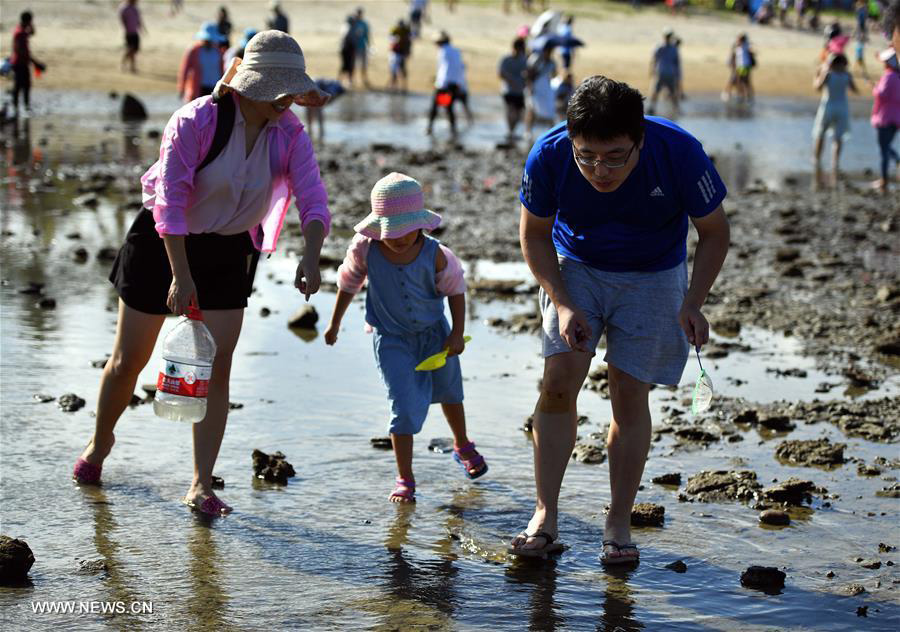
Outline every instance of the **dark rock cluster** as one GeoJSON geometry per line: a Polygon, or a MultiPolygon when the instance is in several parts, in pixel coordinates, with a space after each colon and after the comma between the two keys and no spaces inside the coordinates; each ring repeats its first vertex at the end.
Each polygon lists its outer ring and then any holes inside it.
{"type": "Polygon", "coordinates": [[[34,563],[35,559],[31,549],[25,541],[17,539],[4,535],[0,535],[0,585],[8,585],[26,582],[28,573],[34,563]]]}
{"type": "Polygon", "coordinates": [[[296,475],[293,466],[286,459],[285,455],[280,452],[275,452],[270,455],[263,452],[257,449],[253,451],[252,456],[254,475],[258,478],[266,481],[283,485],[287,485],[288,479],[296,475]]]}

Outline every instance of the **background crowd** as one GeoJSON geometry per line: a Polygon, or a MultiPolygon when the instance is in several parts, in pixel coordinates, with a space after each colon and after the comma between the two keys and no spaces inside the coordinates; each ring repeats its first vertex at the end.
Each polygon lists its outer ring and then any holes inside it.
{"type": "MultiPolygon", "coordinates": [[[[818,62],[810,92],[821,91],[822,99],[813,126],[813,167],[817,185],[826,185],[820,161],[827,135],[833,136],[830,184],[838,181],[840,153],[850,129],[848,92],[873,93],[876,100],[871,123],[878,131],[881,172],[876,186],[884,191],[890,179],[886,170],[897,155],[891,146],[899,118],[896,90],[896,57],[878,26],[886,8],[880,0],[856,0],[843,20],[823,16],[822,1],[779,0],[776,7],[770,0],[726,1],[725,8],[746,12],[750,21],[790,29],[817,29],[824,34],[821,50],[810,50],[810,58],[818,62]],[[864,83],[860,86],[851,78],[855,72],[864,83]]],[[[453,33],[433,17],[434,8],[428,0],[412,0],[384,5],[400,12],[387,34],[374,34],[362,5],[347,13],[335,43],[336,61],[333,75],[319,65],[317,84],[334,99],[347,90],[385,90],[405,95],[409,88],[409,63],[412,56],[434,56],[433,95],[427,113],[427,134],[432,134],[441,112],[447,116],[451,138],[458,138],[457,109],[461,109],[470,124],[476,116],[470,105],[467,60],[473,53],[456,45],[453,33]],[[370,60],[375,56],[387,57],[388,77],[370,77],[370,60]]],[[[547,9],[545,2],[502,2],[503,12],[522,11],[527,22],[508,35],[509,53],[497,60],[497,79],[510,142],[514,142],[523,123],[526,137],[565,118],[566,105],[579,79],[572,70],[578,49],[591,43],[578,38],[575,16],[547,9]]],[[[262,28],[290,32],[291,18],[280,2],[273,1],[254,25],[233,25],[227,5],[219,6],[198,28],[180,60],[175,89],[186,103],[210,92],[233,58],[241,56],[248,40],[262,28]]],[[[659,41],[651,46],[647,111],[655,114],[661,94],[668,98],[669,108],[664,114],[676,117],[686,97],[684,75],[690,69],[682,60],[683,49],[692,47],[676,33],[677,20],[690,19],[686,1],[665,0],[672,14],[672,26],[664,28],[659,41]]],[[[35,34],[34,14],[25,11],[13,33],[11,52],[2,69],[11,78],[11,115],[29,115],[32,72],[39,74],[47,68],[31,51],[29,41],[35,34]]],[[[767,64],[767,51],[754,44],[746,32],[736,32],[732,45],[722,55],[730,73],[720,95],[728,107],[751,108],[755,97],[754,75],[758,64],[767,64]]],[[[121,70],[139,75],[142,40],[151,37],[142,18],[140,0],[123,0],[117,11],[124,37],[121,70]]],[[[324,117],[321,108],[307,111],[308,126],[324,137],[324,117]]],[[[172,16],[185,9],[183,2],[171,2],[172,16]]],[[[462,10],[458,2],[445,2],[450,13],[462,10]]]]}

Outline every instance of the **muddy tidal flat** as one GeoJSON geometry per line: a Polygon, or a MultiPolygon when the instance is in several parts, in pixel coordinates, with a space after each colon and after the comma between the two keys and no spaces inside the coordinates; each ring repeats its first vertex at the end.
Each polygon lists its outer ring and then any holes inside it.
{"type": "Polygon", "coordinates": [[[678,387],[650,391],[655,432],[633,523],[642,558],[638,567],[605,572],[597,559],[609,490],[603,438],[611,416],[602,347],[579,400],[580,440],[562,488],[560,536],[568,549],[553,559],[525,564],[506,555],[506,542],[526,525],[533,503],[531,438],[525,426],[533,408],[541,365],[535,286],[518,253],[518,186],[525,149],[404,148],[401,144],[325,144],[317,150],[334,217],[323,258],[326,287],[311,299],[321,330],[334,302],[334,274],[356,222],[367,213],[370,186],[387,171],[402,170],[424,182],[429,205],[445,217],[438,236],[464,259],[470,284],[467,331],[473,338],[462,359],[470,431],[492,468],[485,480],[469,483],[447,454],[426,449],[430,441],[450,436],[439,414],[431,415],[414,447],[419,503],[399,508],[386,502],[394,476],[392,454],[369,441],[386,435],[387,408],[358,299],[350,308],[338,346],[329,349],[315,330],[297,334],[286,323],[304,303],[291,286],[301,238],[296,218],[289,220],[277,254],[261,262],[234,362],[231,414],[216,472],[235,514],[208,523],[177,503],[191,477],[190,427],[155,418],[141,385],[156,381],[158,349],[139,381],[133,406],[123,415],[100,489],[80,489],[70,482],[71,465],[90,436],[101,368],[114,339],[115,295],[106,279],[113,256],[140,205],[138,178],[157,152],[153,129],[101,129],[93,139],[74,139],[39,118],[27,133],[4,128],[0,205],[0,532],[27,542],[35,560],[25,580],[0,587],[0,625],[4,629],[278,629],[727,630],[896,630],[900,620],[900,350],[900,203],[848,180],[839,190],[812,192],[795,178],[735,187],[725,204],[732,227],[732,250],[705,310],[714,330],[703,361],[717,388],[713,406],[701,416],[690,415],[690,391],[699,370],[691,360],[678,387]],[[122,603],[126,612],[38,612],[46,603],[122,603]],[[293,468],[258,479],[253,450],[282,453],[293,468]]]}

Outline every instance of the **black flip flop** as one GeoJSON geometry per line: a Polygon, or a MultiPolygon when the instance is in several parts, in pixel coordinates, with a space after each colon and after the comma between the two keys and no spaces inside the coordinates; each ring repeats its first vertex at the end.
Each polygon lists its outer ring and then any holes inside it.
{"type": "Polygon", "coordinates": [[[624,550],[632,549],[638,553],[638,555],[632,556],[620,556],[612,557],[603,552],[600,557],[601,563],[609,565],[632,563],[637,563],[640,557],[638,548],[634,543],[620,544],[612,540],[602,540],[602,547],[610,546],[614,547],[620,553],[624,550]]]}
{"type": "Polygon", "coordinates": [[[557,552],[563,549],[563,544],[554,541],[557,539],[542,529],[532,534],[527,533],[527,531],[521,532],[518,537],[523,537],[527,540],[529,538],[536,538],[540,537],[545,539],[545,546],[538,548],[531,548],[527,549],[520,547],[514,547],[510,546],[508,549],[508,554],[524,557],[538,557],[545,558],[548,554],[557,552]]]}

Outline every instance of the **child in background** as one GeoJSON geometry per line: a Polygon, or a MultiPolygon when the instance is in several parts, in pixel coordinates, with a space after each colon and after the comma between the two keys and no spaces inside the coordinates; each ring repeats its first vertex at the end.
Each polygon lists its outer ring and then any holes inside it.
{"type": "Polygon", "coordinates": [[[853,33],[853,37],[855,41],[855,56],[856,62],[862,71],[864,78],[868,79],[868,75],[865,63],[865,46],[868,41],[867,21],[868,19],[868,6],[866,0],[856,0],[855,8],[856,24],[853,33]]]}
{"type": "Polygon", "coordinates": [[[832,182],[836,187],[839,174],[839,161],[844,139],[849,134],[850,120],[848,89],[858,94],[858,91],[848,70],[848,60],[844,54],[831,54],[827,60],[818,70],[813,85],[822,95],[815,120],[813,132],[814,144],[814,161],[815,177],[814,184],[819,187],[822,183],[821,166],[821,155],[823,150],[825,133],[830,128],[832,135],[832,182]]]}
{"type": "Polygon", "coordinates": [[[395,489],[388,498],[393,502],[415,502],[415,482],[412,469],[413,435],[420,431],[431,403],[440,403],[454,437],[454,457],[471,480],[488,472],[487,464],[467,437],[463,400],[462,379],[458,355],[464,351],[465,283],[460,262],[451,251],[436,240],[422,233],[438,227],[441,217],[425,208],[421,186],[416,180],[403,174],[392,173],[376,182],[371,194],[372,213],[354,227],[357,232],[338,271],[338,293],[330,324],[324,335],[326,344],[335,345],[342,319],[354,295],[358,293],[367,277],[366,321],[374,330],[374,351],[391,406],[390,432],[398,470],[395,489]],[[446,366],[433,371],[415,371],[415,367],[424,359],[445,349],[449,350],[446,366]],[[448,298],[453,324],[452,329],[444,314],[444,296],[448,298]]]}

